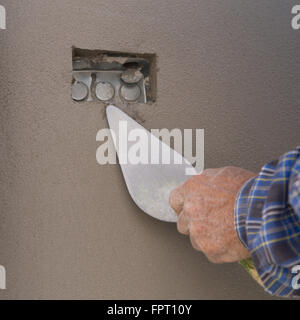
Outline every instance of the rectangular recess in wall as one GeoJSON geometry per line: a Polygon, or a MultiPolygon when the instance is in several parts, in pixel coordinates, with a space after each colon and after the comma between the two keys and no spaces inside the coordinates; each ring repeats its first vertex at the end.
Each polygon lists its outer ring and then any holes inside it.
{"type": "Polygon", "coordinates": [[[134,53],[113,51],[81,49],[72,47],[72,62],[73,68],[72,77],[72,96],[73,100],[79,102],[96,101],[106,104],[127,105],[133,103],[137,103],[150,104],[156,101],[157,84],[156,75],[156,55],[152,53],[134,53]]]}

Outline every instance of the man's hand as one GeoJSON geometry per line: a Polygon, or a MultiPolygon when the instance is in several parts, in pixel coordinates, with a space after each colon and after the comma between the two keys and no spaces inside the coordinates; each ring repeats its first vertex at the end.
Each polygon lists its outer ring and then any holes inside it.
{"type": "Polygon", "coordinates": [[[197,250],[203,251],[210,261],[215,263],[232,262],[244,259],[249,257],[249,252],[240,241],[234,228],[234,212],[235,200],[238,192],[246,181],[255,176],[252,172],[236,167],[224,167],[224,168],[204,170],[202,174],[192,177],[185,183],[172,191],[169,201],[171,206],[179,216],[177,224],[178,231],[183,234],[189,235],[193,247],[197,250]]]}

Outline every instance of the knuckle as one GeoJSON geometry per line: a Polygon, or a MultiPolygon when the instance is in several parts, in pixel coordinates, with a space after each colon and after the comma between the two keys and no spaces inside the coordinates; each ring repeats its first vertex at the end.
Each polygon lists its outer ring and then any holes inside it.
{"type": "Polygon", "coordinates": [[[200,183],[203,179],[204,176],[200,174],[199,175],[195,175],[190,178],[185,182],[185,186],[187,189],[194,188],[196,184],[197,185],[200,184],[200,183]]]}
{"type": "Polygon", "coordinates": [[[180,213],[179,212],[183,206],[184,202],[184,196],[182,190],[179,188],[175,188],[170,194],[169,199],[169,203],[172,208],[173,208],[176,213],[180,213]]]}
{"type": "Polygon", "coordinates": [[[190,229],[190,241],[192,245],[193,248],[199,251],[203,251],[203,240],[201,238],[201,233],[195,232],[194,225],[194,223],[190,229]]]}
{"type": "Polygon", "coordinates": [[[187,216],[191,217],[194,207],[193,203],[190,201],[186,201],[184,204],[184,211],[187,216]]]}
{"type": "Polygon", "coordinates": [[[179,216],[177,224],[177,228],[178,232],[182,234],[187,235],[189,234],[189,228],[190,220],[183,211],[179,216]]]}
{"type": "Polygon", "coordinates": [[[215,257],[219,255],[220,255],[221,251],[218,245],[216,245],[214,241],[207,239],[205,239],[202,244],[201,246],[202,250],[205,254],[206,255],[211,257],[215,257]]]}
{"type": "Polygon", "coordinates": [[[223,260],[218,256],[213,255],[205,254],[208,260],[212,263],[218,264],[223,263],[223,260]]]}
{"type": "Polygon", "coordinates": [[[202,248],[198,242],[197,238],[195,237],[191,234],[190,235],[190,241],[193,248],[198,251],[203,251],[202,248]]]}

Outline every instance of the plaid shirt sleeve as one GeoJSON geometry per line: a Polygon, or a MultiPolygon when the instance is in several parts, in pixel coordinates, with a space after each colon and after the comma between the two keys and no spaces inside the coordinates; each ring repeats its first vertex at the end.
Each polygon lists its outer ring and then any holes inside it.
{"type": "Polygon", "coordinates": [[[300,289],[293,289],[292,280],[295,275],[292,271],[293,266],[300,265],[300,147],[283,155],[277,161],[273,161],[263,166],[258,176],[250,180],[242,187],[236,200],[235,211],[235,228],[241,241],[250,252],[253,263],[257,271],[265,290],[272,295],[283,296],[300,296],[300,289]]]}

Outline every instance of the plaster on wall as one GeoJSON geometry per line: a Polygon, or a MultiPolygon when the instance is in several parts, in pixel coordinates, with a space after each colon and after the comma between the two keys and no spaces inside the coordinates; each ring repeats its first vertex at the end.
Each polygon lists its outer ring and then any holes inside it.
{"type": "Polygon", "coordinates": [[[0,263],[7,268],[7,291],[0,291],[0,298],[182,298],[202,299],[217,298],[231,299],[240,298],[266,299],[270,297],[236,264],[226,265],[213,265],[200,253],[193,250],[187,238],[178,234],[175,225],[156,221],[141,213],[129,198],[118,166],[99,166],[95,160],[97,130],[108,126],[98,102],[93,102],[87,105],[75,103],[70,99],[71,59],[71,46],[94,49],[99,47],[117,51],[156,52],[158,57],[158,98],[154,105],[132,105],[132,112],[138,111],[147,128],[205,128],[205,163],[207,168],[233,164],[257,171],[264,163],[299,144],[300,95],[299,34],[290,27],[290,10],[294,1],[255,0],[251,1],[233,0],[222,1],[208,0],[138,0],[119,1],[79,0],[30,0],[26,1],[2,0],[7,10],[7,30],[0,32],[1,52],[0,69],[1,133],[0,198],[1,207],[0,224],[0,263]]]}

